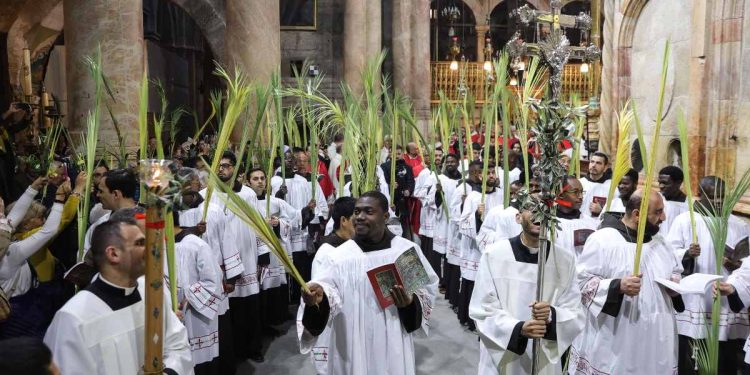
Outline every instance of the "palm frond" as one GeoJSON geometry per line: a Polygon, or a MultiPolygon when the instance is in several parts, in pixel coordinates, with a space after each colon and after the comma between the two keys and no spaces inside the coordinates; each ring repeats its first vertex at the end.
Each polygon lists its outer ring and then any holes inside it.
{"type": "Polygon", "coordinates": [[[643,189],[643,198],[640,206],[641,220],[639,220],[634,267],[634,275],[638,275],[640,270],[640,262],[645,232],[646,216],[648,212],[650,197],[654,174],[654,167],[659,143],[658,140],[661,128],[665,88],[670,50],[670,43],[668,40],[665,44],[664,50],[660,85],[659,98],[657,106],[656,122],[654,128],[653,141],[650,152],[651,158],[648,162],[646,168],[646,177],[643,189]]]}
{"type": "Polygon", "coordinates": [[[630,132],[633,119],[633,113],[629,106],[629,102],[627,102],[618,114],[618,143],[614,165],[613,173],[605,207],[603,212],[609,212],[610,207],[615,195],[615,190],[618,186],[622,178],[632,167],[630,156],[630,132]]]}
{"type": "MultiPolygon", "coordinates": [[[[214,73],[227,82],[227,88],[226,111],[222,111],[225,116],[221,120],[221,129],[216,144],[216,148],[210,168],[212,172],[217,170],[223,153],[228,147],[231,134],[237,121],[244,112],[247,107],[248,101],[250,97],[251,87],[243,73],[236,66],[234,74],[231,78],[229,74],[222,66],[217,66],[214,73]]],[[[202,220],[205,221],[208,211],[208,207],[213,191],[213,185],[207,188],[202,220]]]]}
{"type": "Polygon", "coordinates": [[[308,292],[307,284],[282,246],[277,236],[261,214],[250,204],[235,193],[232,188],[220,180],[214,170],[209,170],[209,184],[225,194],[220,196],[227,208],[252,229],[256,236],[264,242],[297,282],[308,292]]]}

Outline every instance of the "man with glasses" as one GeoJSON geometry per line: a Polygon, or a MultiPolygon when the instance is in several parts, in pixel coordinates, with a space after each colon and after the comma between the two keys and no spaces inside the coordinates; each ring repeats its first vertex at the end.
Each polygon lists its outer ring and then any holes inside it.
{"type": "Polygon", "coordinates": [[[561,249],[569,251],[572,255],[578,255],[582,250],[586,240],[591,233],[597,229],[599,221],[593,218],[582,215],[581,209],[583,202],[584,191],[581,182],[573,176],[568,176],[563,188],[556,201],[557,205],[556,213],[559,220],[560,227],[555,233],[555,245],[561,249]]]}
{"type": "MultiPolygon", "coordinates": [[[[234,351],[238,360],[250,359],[256,362],[264,362],[262,351],[262,335],[260,321],[260,312],[259,287],[257,271],[258,259],[257,237],[251,228],[229,210],[224,210],[225,218],[225,223],[222,242],[225,253],[234,254],[238,253],[241,260],[240,265],[232,261],[232,266],[224,264],[228,268],[225,272],[234,274],[238,266],[243,268],[234,286],[234,290],[229,293],[229,300],[234,340],[234,351]]],[[[217,173],[220,180],[231,187],[234,192],[252,206],[256,206],[257,202],[256,194],[248,187],[233,179],[237,162],[235,154],[230,151],[224,151],[222,155],[217,173]]],[[[226,199],[224,193],[215,191],[210,202],[225,207],[222,198],[226,199]]],[[[205,199],[206,189],[200,192],[205,199]]]]}

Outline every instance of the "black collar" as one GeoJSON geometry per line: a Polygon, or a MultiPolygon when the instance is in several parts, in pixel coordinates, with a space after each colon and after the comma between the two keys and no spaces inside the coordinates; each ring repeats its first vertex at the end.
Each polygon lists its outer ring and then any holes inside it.
{"type": "MultiPolygon", "coordinates": [[[[532,254],[528,247],[523,244],[521,240],[520,235],[517,236],[510,239],[509,240],[516,261],[524,263],[538,264],[538,253],[532,254]]],[[[546,255],[549,256],[549,254],[546,255]]]]}
{"type": "Polygon", "coordinates": [[[94,294],[103,301],[114,311],[116,311],[130,306],[142,300],[137,288],[127,296],[126,289],[114,286],[102,280],[101,275],[98,275],[94,281],[85,289],[94,294]]]}
{"type": "MultiPolygon", "coordinates": [[[[612,228],[617,230],[623,237],[627,242],[632,243],[636,243],[638,235],[638,230],[627,227],[623,222],[614,215],[606,215],[601,219],[603,220],[599,228],[612,228]]],[[[648,233],[644,233],[644,244],[649,242],[653,239],[648,233]]]]}
{"type": "Polygon", "coordinates": [[[386,249],[391,247],[391,240],[396,236],[386,228],[383,236],[381,240],[374,242],[370,241],[369,239],[361,238],[355,235],[353,239],[358,246],[365,252],[375,251],[380,250],[386,249]]]}
{"type": "Polygon", "coordinates": [[[573,219],[579,219],[581,214],[580,210],[575,210],[568,213],[563,212],[562,210],[558,209],[557,211],[557,215],[555,215],[559,218],[572,220],[573,219]]]}
{"type": "Polygon", "coordinates": [[[453,174],[445,173],[443,174],[447,177],[453,180],[457,180],[461,178],[462,177],[461,173],[457,170],[455,170],[453,174]]]}

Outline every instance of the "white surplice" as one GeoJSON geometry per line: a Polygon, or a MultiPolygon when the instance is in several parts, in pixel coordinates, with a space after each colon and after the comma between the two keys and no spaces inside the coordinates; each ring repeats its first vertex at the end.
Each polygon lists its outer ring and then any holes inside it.
{"type": "MultiPolygon", "coordinates": [[[[317,182],[315,184],[316,189],[314,198],[311,190],[312,183],[296,173],[292,178],[283,178],[279,176],[272,177],[271,182],[272,194],[274,197],[284,183],[287,188],[287,193],[283,199],[297,210],[302,210],[313,198],[316,202],[316,206],[314,210],[314,217],[310,223],[315,224],[319,223],[318,217],[328,218],[328,204],[322,190],[317,182]]],[[[302,228],[301,225],[292,228],[292,238],[291,252],[306,251],[308,231],[302,228]]]]}
{"type": "MultiPolygon", "coordinates": [[[[181,241],[175,243],[177,287],[177,299],[180,303],[187,301],[183,322],[187,330],[189,344],[194,364],[208,362],[219,355],[218,315],[223,292],[221,269],[215,261],[214,252],[206,242],[194,235],[190,234],[185,236],[181,241]]],[[[165,279],[168,286],[171,281],[168,277],[165,262],[165,279]]]]}
{"type": "Polygon", "coordinates": [[[600,223],[597,219],[581,215],[581,217],[577,219],[571,219],[559,218],[560,229],[555,231],[555,245],[565,250],[578,257],[583,249],[583,244],[579,244],[576,247],[575,234],[576,231],[582,229],[596,230],[600,223]]]}
{"type": "MultiPolygon", "coordinates": [[[[688,295],[683,297],[685,305],[685,311],[677,315],[679,334],[697,339],[704,339],[706,322],[710,325],[713,299],[711,293],[703,295],[688,295]]],[[[701,253],[695,260],[693,273],[716,274],[716,258],[712,238],[702,216],[696,212],[695,217],[697,239],[701,249],[701,253]]],[[[721,312],[722,317],[719,329],[719,340],[724,341],[730,339],[745,339],[750,332],[750,320],[746,309],[738,313],[731,312],[727,300],[723,298],[721,312]]],[[[680,260],[692,242],[692,233],[689,212],[684,212],[673,221],[667,239],[674,249],[680,260]]],[[[733,248],[740,241],[750,234],[748,226],[740,219],[734,216],[730,216],[726,244],[733,248]]],[[[722,276],[729,276],[726,268],[722,267],[722,276]]]]}
{"type": "Polygon", "coordinates": [[[581,301],[587,310],[586,325],[583,332],[572,344],[568,372],[572,375],[607,374],[676,374],[678,347],[676,322],[671,298],[655,279],[679,277],[682,267],[673,250],[659,234],[653,237],[651,241],[643,245],[639,271],[643,274],[640,292],[636,299],[624,295],[617,317],[603,313],[611,282],[633,274],[636,244],[628,242],[615,228],[602,228],[589,237],[577,262],[577,280],[582,296],[581,301]]]}
{"type": "Polygon", "coordinates": [[[666,219],[662,223],[660,226],[660,234],[665,237],[668,236],[671,227],[675,219],[681,214],[688,211],[688,203],[686,202],[671,201],[664,199],[664,211],[666,219]]]}
{"type": "MultiPolygon", "coordinates": [[[[415,374],[415,365],[413,333],[428,334],[430,316],[437,290],[438,278],[419,248],[416,244],[400,237],[393,237],[390,248],[371,252],[363,252],[352,239],[336,248],[317,255],[316,276],[311,280],[324,288],[330,307],[330,313],[326,328],[330,329],[327,374],[355,374],[359,375],[376,374],[402,375],[415,374]],[[407,333],[403,327],[396,307],[392,305],[385,309],[380,307],[367,275],[368,270],[394,262],[397,257],[412,247],[416,249],[422,264],[428,274],[430,283],[415,293],[422,310],[421,328],[412,333],[407,333]]],[[[301,330],[300,349],[303,354],[309,353],[312,348],[319,346],[319,337],[312,336],[298,321],[298,330],[301,330]]]]}
{"type": "MultiPolygon", "coordinates": [[[[479,229],[476,222],[477,209],[481,201],[481,191],[472,191],[468,195],[464,202],[463,207],[459,221],[459,230],[461,234],[461,260],[460,265],[462,278],[474,282],[481,255],[481,251],[477,242],[477,236],[479,229]]],[[[494,208],[503,206],[503,196],[500,190],[496,190],[492,193],[485,194],[485,213],[494,208]]]]}
{"type": "Polygon", "coordinates": [[[505,208],[502,205],[489,210],[481,227],[477,235],[477,243],[482,253],[487,246],[499,241],[507,239],[519,235],[522,231],[521,225],[517,223],[516,216],[519,210],[512,206],[505,208]]]}
{"type": "MultiPolygon", "coordinates": [[[[236,247],[227,247],[223,246],[223,234],[225,227],[225,222],[228,215],[233,215],[227,208],[225,213],[221,207],[212,202],[208,204],[208,209],[206,217],[206,231],[201,237],[211,248],[215,260],[222,270],[222,279],[229,279],[240,275],[244,269],[241,260],[240,255],[236,247]]],[[[181,211],[179,218],[180,226],[185,227],[193,227],[203,220],[204,205],[202,203],[197,207],[181,211]]],[[[228,295],[224,293],[222,287],[221,299],[219,303],[219,315],[223,315],[229,308],[228,295]]]]}
{"type": "MultiPolygon", "coordinates": [[[[529,306],[535,299],[538,269],[538,264],[516,261],[510,242],[506,240],[502,240],[488,246],[481,259],[469,309],[469,315],[475,322],[480,338],[480,351],[479,374],[499,374],[518,375],[531,373],[532,353],[532,345],[529,339],[524,355],[520,356],[507,349],[515,327],[519,322],[531,319],[531,310],[529,306]]],[[[545,278],[543,292],[543,300],[549,303],[555,310],[556,341],[541,339],[540,374],[560,374],[562,370],[560,359],[573,340],[583,329],[585,317],[576,280],[575,258],[569,252],[553,250],[549,255],[545,267],[545,278]]]]}
{"type": "MultiPolygon", "coordinates": [[[[331,330],[330,326],[326,326],[322,332],[315,339],[315,343],[310,347],[302,350],[309,349],[309,353],[318,375],[324,375],[328,373],[329,344],[331,337],[331,330]]],[[[316,253],[312,264],[311,273],[311,279],[315,280],[320,274],[320,270],[323,264],[322,260],[329,256],[328,254],[336,248],[328,244],[322,244],[316,253]]],[[[302,340],[303,333],[305,332],[302,322],[304,309],[300,308],[297,315],[297,334],[298,340],[302,340]]]]}
{"type": "Polygon", "coordinates": [[[450,228],[454,229],[448,238],[446,250],[446,260],[448,264],[460,266],[462,262],[462,246],[463,236],[460,232],[459,228],[460,226],[463,203],[467,195],[473,190],[471,186],[464,181],[460,182],[457,181],[457,185],[449,201],[450,228]]]}
{"type": "MultiPolygon", "coordinates": [[[[592,217],[589,207],[592,202],[594,202],[594,198],[597,197],[607,199],[611,182],[611,179],[606,180],[602,183],[590,181],[587,176],[580,179],[584,191],[582,207],[581,206],[582,216],[588,217],[592,217]]],[[[615,198],[619,198],[619,193],[617,189],[615,189],[615,198]]],[[[602,209],[603,211],[606,204],[602,204],[602,209]]]]}
{"type": "MultiPolygon", "coordinates": [[[[458,228],[456,224],[450,220],[450,203],[456,192],[456,188],[460,180],[455,180],[443,175],[438,176],[443,192],[444,197],[439,208],[436,204],[435,197],[430,197],[430,209],[435,210],[436,220],[435,231],[433,239],[433,250],[441,254],[447,254],[449,246],[452,246],[453,238],[458,232],[458,228]],[[446,210],[449,213],[446,215],[446,210]]],[[[436,193],[433,188],[431,194],[434,196],[436,193]]]]}
{"type": "Polygon", "coordinates": [[[420,200],[421,204],[419,234],[425,237],[434,238],[437,224],[437,208],[435,205],[435,192],[437,180],[436,174],[428,168],[423,168],[415,180],[414,197],[420,200]]]}
{"type": "MultiPolygon", "coordinates": [[[[727,279],[727,283],[731,284],[735,289],[745,309],[750,305],[750,258],[743,258],[740,268],[736,269],[727,279]]],[[[745,351],[744,361],[750,365],[750,335],[746,340],[743,350],[745,351]]]]}
{"type": "MultiPolygon", "coordinates": [[[[277,217],[279,221],[279,240],[287,255],[291,256],[291,246],[292,228],[301,225],[301,211],[294,208],[285,201],[275,197],[271,196],[268,202],[267,197],[263,196],[263,199],[256,200],[256,210],[266,219],[268,215],[277,217]]],[[[286,276],[286,270],[277,256],[271,254],[269,266],[261,270],[260,281],[262,290],[265,290],[277,287],[287,283],[286,276]]],[[[260,255],[266,254],[270,252],[268,245],[261,241],[258,241],[258,250],[260,255]]]]}
{"type": "MultiPolygon", "coordinates": [[[[44,338],[44,342],[50,349],[55,362],[64,375],[128,375],[137,374],[142,368],[144,359],[145,311],[144,277],[139,277],[137,289],[141,296],[141,300],[129,306],[113,311],[101,298],[86,290],[82,290],[67,302],[56,314],[44,338]]],[[[182,375],[193,374],[193,366],[186,328],[172,311],[170,299],[165,293],[163,310],[164,314],[164,365],[182,375]]]]}
{"type": "MultiPolygon", "coordinates": [[[[259,293],[259,284],[257,274],[257,263],[258,251],[257,244],[258,240],[253,229],[228,209],[223,209],[225,215],[224,228],[222,234],[222,246],[227,254],[239,254],[241,262],[237,267],[243,267],[239,278],[236,282],[234,291],[229,294],[229,298],[236,297],[245,297],[259,293]]],[[[250,205],[255,206],[257,198],[253,190],[246,186],[241,185],[240,191],[235,193],[250,205]]],[[[227,199],[226,194],[219,191],[213,191],[212,202],[216,202],[219,207],[224,207],[225,205],[223,200],[227,199]]],[[[205,190],[200,193],[205,197],[205,190]]],[[[228,268],[224,270],[229,275],[228,268]]],[[[225,266],[228,266],[225,259],[225,266]]]]}

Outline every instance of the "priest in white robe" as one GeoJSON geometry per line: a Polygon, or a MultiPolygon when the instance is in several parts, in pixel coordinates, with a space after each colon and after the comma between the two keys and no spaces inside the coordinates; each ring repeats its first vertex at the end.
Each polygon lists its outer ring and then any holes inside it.
{"type": "MultiPolygon", "coordinates": [[[[259,254],[258,260],[261,295],[261,318],[264,331],[273,332],[271,325],[280,324],[290,318],[288,310],[289,294],[286,271],[280,260],[270,253],[268,246],[262,241],[257,242],[259,254]]],[[[265,171],[260,168],[252,168],[247,175],[247,182],[257,197],[255,209],[268,221],[279,239],[282,246],[290,257],[292,256],[291,247],[292,228],[300,226],[302,221],[302,211],[296,209],[283,200],[272,196],[267,196],[267,181],[265,171]]]]}
{"type": "MultiPolygon", "coordinates": [[[[95,374],[110,375],[115,374],[130,375],[139,373],[143,368],[145,335],[144,271],[145,267],[145,237],[134,220],[104,222],[93,232],[91,249],[96,265],[100,272],[89,286],[75,295],[57,312],[43,340],[52,352],[55,361],[63,374],[95,374]]],[[[186,328],[172,311],[169,297],[165,295],[163,310],[164,318],[163,345],[165,374],[193,374],[193,366],[186,328]]]]}
{"type": "Polygon", "coordinates": [[[675,374],[677,369],[677,332],[674,311],[684,309],[680,296],[656,283],[657,278],[678,281],[682,267],[673,250],[658,233],[660,224],[664,218],[662,197],[657,193],[651,193],[647,216],[639,213],[642,192],[637,191],[628,202],[626,216],[621,220],[606,224],[588,238],[582,253],[578,258],[577,281],[582,296],[581,300],[587,312],[586,324],[583,333],[575,339],[571,349],[568,370],[568,374],[675,374]],[[641,274],[633,276],[637,235],[638,220],[647,220],[640,265],[641,274]]]}
{"type": "MultiPolygon", "coordinates": [[[[220,344],[218,317],[223,290],[221,269],[215,260],[214,253],[206,242],[180,227],[179,217],[175,217],[175,242],[177,297],[183,316],[183,322],[187,330],[189,343],[196,375],[217,373],[219,366],[218,360],[220,344]]],[[[165,261],[165,280],[169,286],[173,281],[168,278],[165,261]]]]}
{"type": "Polygon", "coordinates": [[[576,283],[575,257],[569,252],[554,247],[548,255],[545,262],[543,301],[536,301],[540,227],[532,220],[534,204],[530,201],[522,203],[521,212],[515,217],[523,229],[521,234],[508,240],[502,240],[488,246],[481,259],[470,306],[470,316],[476,323],[480,338],[480,360],[478,373],[483,375],[498,374],[530,374],[533,360],[530,339],[540,338],[540,374],[562,374],[561,358],[575,337],[582,331],[585,319],[584,310],[580,302],[580,293],[576,283]]]}
{"type": "MultiPolygon", "coordinates": [[[[695,218],[698,244],[693,244],[689,213],[685,212],[674,219],[667,238],[684,266],[686,276],[693,273],[715,274],[717,261],[711,235],[702,215],[696,212],[695,218]]],[[[709,293],[705,295],[690,295],[685,297],[685,311],[677,316],[680,339],[680,371],[685,373],[695,366],[690,341],[705,338],[705,323],[711,321],[712,297],[709,293]]],[[[726,324],[721,324],[719,331],[720,354],[725,360],[720,362],[719,373],[735,373],[740,363],[734,360],[742,348],[742,343],[750,332],[750,319],[746,308],[736,312],[730,309],[728,300],[722,298],[721,318],[726,317],[726,324]]],[[[700,180],[700,201],[696,203],[696,211],[700,207],[720,207],[724,194],[724,182],[717,177],[707,176],[700,180]]],[[[736,216],[730,216],[727,234],[726,246],[733,249],[739,242],[750,234],[750,227],[736,216]]],[[[722,259],[723,265],[721,274],[727,277],[732,269],[727,269],[728,264],[722,259]]]]}
{"type": "MultiPolygon", "coordinates": [[[[503,206],[503,197],[501,192],[495,188],[497,182],[494,166],[488,169],[485,202],[482,202],[481,183],[465,198],[459,220],[459,230],[461,234],[461,286],[458,309],[459,322],[467,326],[470,331],[475,331],[475,324],[469,317],[469,305],[481,255],[481,251],[477,242],[477,235],[482,225],[485,212],[494,208],[503,206]]],[[[471,166],[475,171],[478,164],[482,162],[472,162],[471,166]]]]}
{"type": "MultiPolygon", "coordinates": [[[[727,301],[732,312],[738,312],[742,310],[746,310],[750,305],[750,259],[745,258],[742,262],[740,267],[732,272],[725,282],[720,282],[719,290],[722,296],[726,297],[727,301]]],[[[744,344],[744,355],[743,374],[747,373],[750,368],[750,335],[744,344]]],[[[720,352],[720,357],[723,355],[720,352]]],[[[716,292],[714,286],[714,293],[716,292]]]]}
{"type": "MultiPolygon", "coordinates": [[[[625,206],[630,197],[636,190],[638,186],[639,176],[638,172],[631,168],[621,178],[616,189],[617,195],[610,204],[609,211],[604,214],[612,214],[619,220],[625,215],[625,206]]],[[[667,203],[665,200],[665,216],[667,215],[667,211],[666,207],[667,203]]],[[[662,233],[664,237],[667,234],[662,233]]]]}
{"type": "Polygon", "coordinates": [[[588,236],[599,227],[599,220],[582,215],[581,209],[583,202],[583,188],[581,182],[573,176],[569,176],[566,181],[561,192],[558,196],[556,214],[559,220],[559,228],[555,230],[555,245],[562,250],[568,251],[571,255],[578,256],[581,252],[588,236]]]}
{"type": "Polygon", "coordinates": [[[681,189],[684,179],[684,173],[679,167],[673,166],[666,166],[659,171],[658,179],[660,191],[665,200],[665,211],[666,219],[661,226],[661,234],[666,237],[668,234],[674,220],[681,214],[688,211],[689,207],[687,201],[688,197],[681,189]]]}
{"type": "Polygon", "coordinates": [[[605,153],[597,151],[593,153],[589,162],[588,175],[581,179],[584,190],[584,196],[582,210],[583,217],[598,217],[605,206],[611,182],[611,177],[612,173],[610,169],[609,158],[605,153]]]}
{"type": "Polygon", "coordinates": [[[366,192],[359,198],[355,207],[355,237],[334,249],[320,254],[320,269],[316,268],[316,277],[307,284],[311,292],[303,295],[300,344],[302,353],[306,353],[318,345],[319,336],[326,328],[330,329],[330,339],[322,345],[329,347],[327,374],[390,374],[394,375],[415,374],[415,362],[413,336],[416,332],[427,334],[430,316],[437,288],[438,278],[416,244],[386,231],[388,204],[385,196],[378,192],[366,192]],[[415,249],[428,275],[429,283],[409,296],[400,285],[390,290],[394,304],[384,309],[379,304],[367,275],[368,270],[394,262],[398,256],[411,248],[415,249]]]}
{"type": "Polygon", "coordinates": [[[445,290],[446,298],[448,297],[449,273],[450,264],[447,260],[448,249],[455,246],[453,239],[454,235],[458,233],[458,228],[456,224],[450,220],[450,203],[456,193],[456,189],[461,179],[461,173],[457,170],[459,159],[455,154],[449,154],[444,157],[443,165],[445,170],[440,174],[435,182],[434,199],[431,200],[430,209],[434,210],[436,215],[436,221],[433,245],[433,250],[440,255],[443,272],[440,275],[440,284],[441,290],[445,290]]]}
{"type": "MultiPolygon", "coordinates": [[[[285,201],[297,210],[309,207],[310,215],[305,215],[301,224],[292,228],[291,241],[292,260],[304,279],[309,279],[312,258],[307,252],[315,250],[309,248],[308,239],[311,226],[317,226],[328,217],[328,206],[327,201],[317,181],[314,184],[314,191],[311,182],[295,172],[296,161],[293,153],[286,152],[284,158],[286,176],[273,176],[271,180],[271,191],[272,195],[285,201]]],[[[291,298],[294,302],[299,299],[299,285],[291,281],[290,286],[292,294],[291,298]]]]}

